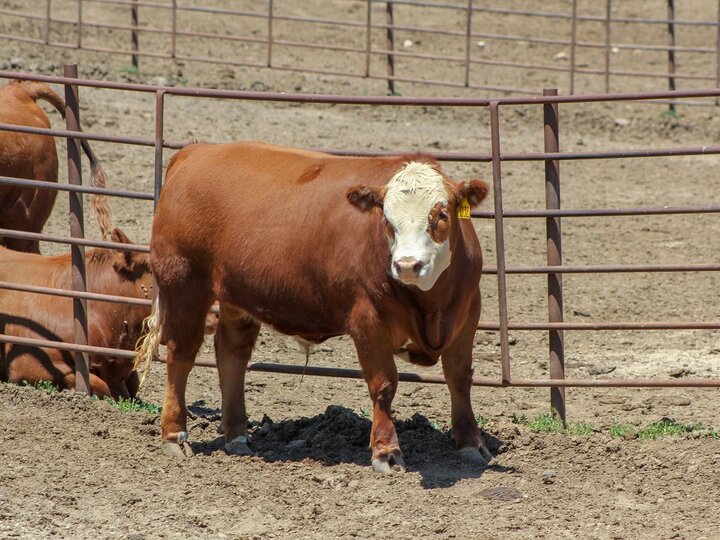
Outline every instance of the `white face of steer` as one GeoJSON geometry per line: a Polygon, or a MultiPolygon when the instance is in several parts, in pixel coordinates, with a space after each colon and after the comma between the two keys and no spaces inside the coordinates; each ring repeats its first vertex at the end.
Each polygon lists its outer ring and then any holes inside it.
{"type": "Polygon", "coordinates": [[[388,237],[391,254],[391,273],[394,278],[408,285],[414,285],[425,291],[430,290],[442,272],[450,265],[451,255],[448,235],[439,238],[430,231],[439,225],[437,221],[448,221],[448,204],[452,195],[446,186],[441,175],[429,164],[417,162],[410,162],[394,175],[386,187],[383,206],[383,212],[388,224],[388,237]]]}
{"type": "Polygon", "coordinates": [[[478,204],[486,195],[488,188],[486,184],[477,180],[456,184],[445,179],[433,163],[412,161],[404,164],[393,176],[384,188],[360,186],[350,189],[347,193],[348,200],[354,205],[364,211],[381,208],[386,222],[391,258],[390,272],[395,279],[405,284],[415,286],[424,291],[430,290],[444,270],[450,266],[452,256],[450,247],[451,229],[457,226],[457,218],[454,213],[459,202],[466,198],[471,206],[478,204]]]}

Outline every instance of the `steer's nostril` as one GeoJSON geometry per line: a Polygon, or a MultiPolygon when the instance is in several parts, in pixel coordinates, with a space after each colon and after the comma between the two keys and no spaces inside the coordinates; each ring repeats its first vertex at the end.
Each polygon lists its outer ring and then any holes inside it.
{"type": "Polygon", "coordinates": [[[413,271],[418,275],[424,266],[424,263],[421,261],[417,261],[413,266],[413,271]]]}

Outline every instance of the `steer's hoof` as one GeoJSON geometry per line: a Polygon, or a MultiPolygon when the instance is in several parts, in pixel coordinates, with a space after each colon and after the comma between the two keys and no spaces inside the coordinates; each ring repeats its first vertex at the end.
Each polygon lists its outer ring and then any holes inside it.
{"type": "Polygon", "coordinates": [[[171,456],[181,458],[188,458],[193,457],[194,453],[188,442],[177,443],[169,441],[162,442],[162,449],[164,453],[171,456]]]}
{"type": "Polygon", "coordinates": [[[397,452],[379,457],[372,460],[372,465],[375,471],[381,474],[386,475],[392,474],[394,472],[399,472],[404,473],[406,470],[405,462],[401,454],[398,450],[397,452]]]}
{"type": "Polygon", "coordinates": [[[467,447],[463,448],[458,451],[462,459],[470,463],[484,466],[489,464],[493,458],[492,454],[484,446],[479,448],[471,447],[467,447]]]}
{"type": "Polygon", "coordinates": [[[249,439],[245,436],[242,435],[237,437],[231,441],[225,444],[225,450],[227,453],[242,456],[248,455],[252,455],[253,452],[249,446],[249,439]]]}

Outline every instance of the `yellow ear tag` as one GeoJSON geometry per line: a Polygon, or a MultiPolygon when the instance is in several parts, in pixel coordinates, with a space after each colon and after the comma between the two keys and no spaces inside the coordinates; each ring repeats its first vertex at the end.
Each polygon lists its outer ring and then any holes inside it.
{"type": "Polygon", "coordinates": [[[468,202],[466,198],[465,197],[457,207],[457,217],[461,219],[471,219],[471,207],[468,202]]]}

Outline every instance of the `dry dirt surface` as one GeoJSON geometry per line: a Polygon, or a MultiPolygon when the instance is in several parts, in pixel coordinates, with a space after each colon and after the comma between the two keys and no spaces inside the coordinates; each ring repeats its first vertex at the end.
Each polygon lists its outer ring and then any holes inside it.
{"type": "MultiPolygon", "coordinates": [[[[401,383],[393,405],[409,472],[383,478],[372,471],[368,447],[370,401],[363,381],[251,373],[247,380],[247,398],[255,456],[226,456],[217,431],[220,421],[218,380],[214,369],[195,368],[189,382],[190,435],[195,457],[183,461],[168,457],[159,450],[159,415],[147,411],[127,412],[71,392],[51,393],[0,383],[0,538],[119,538],[131,540],[163,538],[477,538],[718,539],[720,487],[720,408],[717,389],[568,389],[568,419],[590,428],[563,433],[536,432],[526,422],[549,410],[549,390],[475,388],[473,408],[484,421],[485,438],[496,459],[486,468],[470,467],[457,459],[449,433],[449,395],[444,386],[401,383]],[[621,434],[620,425],[637,430],[666,418],[696,428],[688,433],[651,439],[621,434]]],[[[305,147],[390,150],[490,151],[489,120],[486,110],[297,105],[169,97],[166,115],[166,139],[219,141],[253,139],[305,147]]],[[[565,276],[565,316],[568,321],[718,321],[720,298],[717,272],[582,274],[565,276]]],[[[563,207],[570,208],[718,204],[718,156],[564,162],[561,167],[563,207]]],[[[569,219],[563,221],[564,262],[570,265],[716,263],[720,247],[717,215],[691,215],[569,219]]],[[[127,58],[4,41],[4,60],[18,68],[56,75],[63,62],[77,61],[83,77],[243,89],[383,94],[383,83],[298,73],[143,60],[140,74],[127,69],[127,58]]],[[[574,377],[720,378],[718,331],[566,332],[567,375],[574,377]]],[[[561,149],[575,150],[716,145],[720,135],[717,108],[681,106],[678,117],[663,115],[666,105],[598,104],[561,106],[561,149]]],[[[153,137],[153,95],[81,89],[82,123],[89,132],[153,137]]],[[[153,149],[94,142],[115,187],[152,192],[153,149]]],[[[543,163],[503,163],[505,209],[544,208],[543,163]]],[[[503,151],[542,151],[542,109],[520,105],[501,110],[503,151]]],[[[508,266],[545,264],[544,221],[510,218],[505,222],[508,266]]],[[[509,319],[538,323],[548,318],[545,277],[509,275],[509,319]]],[[[547,378],[547,336],[541,332],[511,332],[513,376],[547,378]]],[[[152,204],[114,199],[115,221],[136,242],[149,241],[152,204]]],[[[253,360],[303,365],[305,358],[293,341],[264,327],[253,360]]],[[[309,358],[312,365],[358,368],[351,340],[337,337],[318,347],[309,358]]],[[[478,330],[474,354],[476,376],[500,376],[498,334],[478,330]]],[[[158,363],[140,393],[143,401],[161,405],[165,370],[158,363]]],[[[497,321],[497,284],[492,274],[482,279],[485,321],[497,321]]],[[[445,168],[456,178],[492,178],[486,164],[448,163],[445,168]]],[[[488,265],[495,265],[494,231],[489,220],[475,220],[488,265]]],[[[67,234],[67,203],[61,194],[46,231],[67,234]]],[[[509,86],[537,84],[538,90],[554,82],[509,70],[501,81],[509,86]]],[[[118,8],[86,1],[83,16],[99,19],[118,8]]],[[[0,14],[1,32],[33,30],[11,17],[0,14]]],[[[450,95],[453,90],[406,86],[402,93],[450,95]]],[[[57,1],[54,9],[71,17],[76,3],[57,1]]],[[[525,21],[506,21],[502,31],[522,33],[525,21]]],[[[440,373],[439,369],[398,365],[401,371],[440,373]]],[[[104,41],[124,46],[128,37],[107,33],[104,41]]],[[[20,9],[26,3],[0,0],[3,9],[20,9]]],[[[323,2],[304,2],[308,15],[323,2]]],[[[65,249],[61,246],[43,244],[44,253],[65,249]]],[[[659,3],[648,0],[638,4],[655,10],[659,3]]],[[[567,2],[555,1],[548,5],[567,10],[567,2]]],[[[425,38],[421,46],[432,51],[432,40],[425,38]]],[[[333,10],[344,10],[342,2],[330,2],[333,10]]],[[[201,354],[213,355],[210,340],[201,354]]],[[[512,2],[518,8],[536,3],[512,2]]]]}

